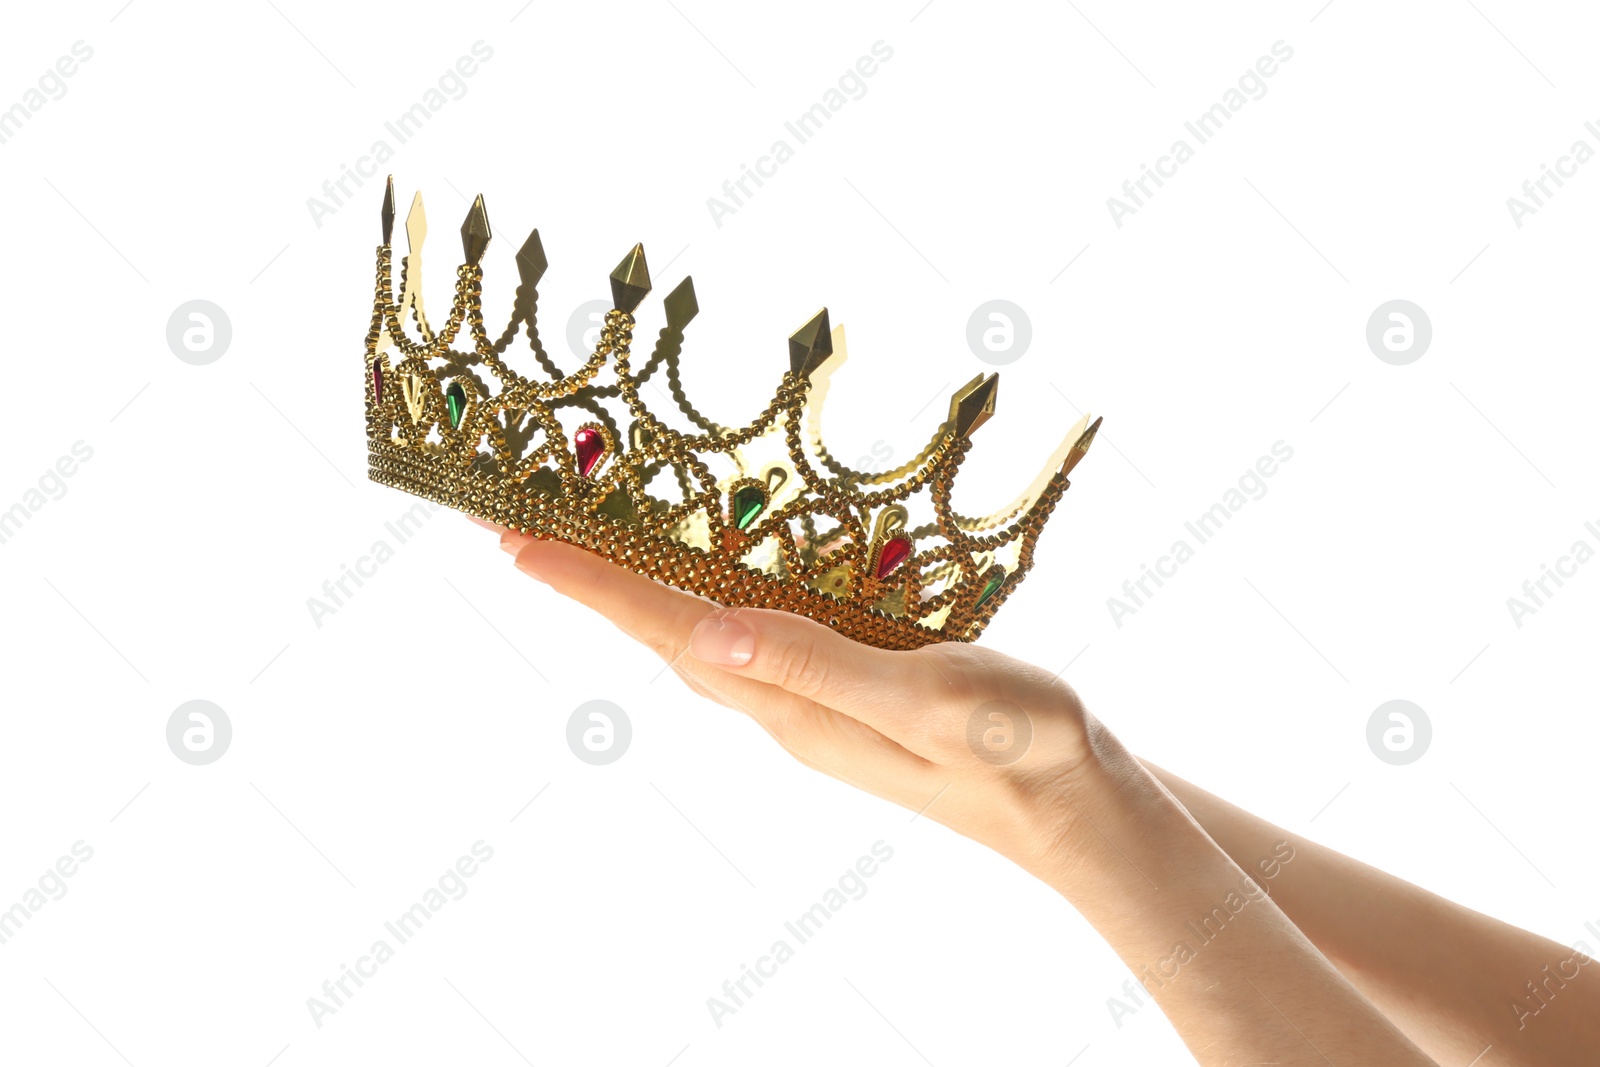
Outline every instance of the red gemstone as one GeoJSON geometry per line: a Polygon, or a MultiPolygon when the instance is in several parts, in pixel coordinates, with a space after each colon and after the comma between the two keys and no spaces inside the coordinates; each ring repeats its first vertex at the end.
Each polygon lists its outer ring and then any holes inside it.
{"type": "Polygon", "coordinates": [[[374,400],[375,404],[381,404],[382,400],[382,392],[383,380],[381,364],[374,363],[373,368],[373,378],[374,400]]]}
{"type": "Polygon", "coordinates": [[[606,445],[603,435],[598,429],[587,427],[578,430],[574,436],[574,447],[580,473],[587,478],[596,467],[606,452],[606,445]]]}
{"type": "Polygon", "coordinates": [[[880,548],[876,568],[876,577],[880,580],[885,579],[910,557],[912,549],[912,542],[904,536],[897,536],[884,543],[880,548]]]}

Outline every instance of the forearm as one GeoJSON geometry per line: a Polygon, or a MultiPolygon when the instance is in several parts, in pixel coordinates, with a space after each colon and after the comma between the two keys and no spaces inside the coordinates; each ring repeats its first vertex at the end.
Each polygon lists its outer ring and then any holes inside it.
{"type": "MultiPolygon", "coordinates": [[[[787,612],[751,609],[729,612],[621,569],[573,546],[503,530],[502,541],[520,569],[589,604],[654,650],[701,691],[749,715],[801,761],[930,817],[1018,861],[1076,904],[1147,986],[1204,1064],[1270,1063],[1421,1064],[1430,1062],[1306,938],[1228,855],[1230,847],[1247,867],[1264,854],[1246,846],[1262,827],[1240,822],[1235,835],[1195,791],[1185,794],[1218,828],[1219,846],[1163,784],[1088,716],[1075,692],[1052,673],[967,642],[939,642],[912,653],[884,651],[849,640],[822,624],[787,612]],[[1002,747],[973,740],[974,715],[987,708],[1002,747]],[[1011,754],[1012,724],[1030,723],[1029,743],[1011,754]]],[[[1310,908],[1314,931],[1325,938],[1344,928],[1336,912],[1310,908]]],[[[1360,959],[1359,938],[1335,938],[1346,959],[1360,959]]],[[[1565,992],[1546,1013],[1566,1011],[1565,992]]],[[[1310,861],[1297,861],[1289,871],[1299,876],[1310,861]]]]}
{"type": "Polygon", "coordinates": [[[1279,828],[1154,765],[1144,763],[1226,853],[1245,866],[1287,840],[1293,848],[1293,862],[1281,864],[1266,886],[1276,903],[1339,970],[1425,1050],[1441,1062],[1468,1063],[1492,1045],[1496,1065],[1529,1065],[1600,1060],[1600,966],[1575,956],[1572,949],[1456,904],[1393,876],[1279,828]]]}
{"type": "Polygon", "coordinates": [[[1066,830],[1050,854],[1056,859],[1043,874],[1100,932],[1159,1004],[1201,1064],[1218,1066],[1244,1063],[1425,1065],[1433,1062],[1352,986],[1152,776],[1114,743],[1065,794],[1055,817],[1066,830]]]}

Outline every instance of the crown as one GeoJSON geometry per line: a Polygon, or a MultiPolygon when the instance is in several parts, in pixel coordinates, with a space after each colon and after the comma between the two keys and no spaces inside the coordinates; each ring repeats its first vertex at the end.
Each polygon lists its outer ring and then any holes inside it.
{"type": "Polygon", "coordinates": [[[664,300],[665,321],[649,357],[637,369],[631,348],[637,307],[652,288],[642,245],[635,245],[611,275],[612,304],[591,356],[575,370],[563,371],[542,347],[536,323],[537,286],[548,264],[536,229],[515,255],[520,280],[510,321],[497,340],[486,334],[481,305],[482,258],[492,236],[483,198],[476,197],[460,230],[464,252],[448,317],[437,332],[429,326],[421,291],[425,212],[418,192],[405,222],[410,252],[402,260],[399,295],[393,295],[391,241],[395,216],[392,176],[384,195],[373,314],[366,342],[365,390],[370,479],[511,528],[577,545],[643,575],[731,607],[777,608],[813,618],[856,640],[884,648],[911,649],[939,640],[973,641],[1030,569],[1036,540],[1101,425],[1084,415],[1013,503],[986,518],[962,515],[951,508],[952,485],[974,432],[994,414],[998,376],[980,374],[953,393],[947,416],[915,458],[889,471],[854,471],[829,454],[819,429],[830,376],[846,361],[844,333],[822,308],[788,338],[789,362],[766,409],[742,427],[716,425],[691,405],[679,378],[683,331],[699,310],[688,276],[664,300]],[[639,391],[659,370],[686,429],[669,427],[646,403],[639,391]],[[524,378],[501,359],[523,332],[542,376],[524,378]],[[456,347],[464,325],[470,340],[456,347]]]}

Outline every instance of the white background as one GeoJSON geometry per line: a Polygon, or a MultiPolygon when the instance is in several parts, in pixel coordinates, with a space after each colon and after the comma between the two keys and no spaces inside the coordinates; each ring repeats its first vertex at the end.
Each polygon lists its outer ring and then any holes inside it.
{"type": "MultiPolygon", "coordinates": [[[[1588,564],[1518,628],[1505,603],[1600,521],[1594,463],[1594,262],[1600,163],[1588,164],[1518,228],[1505,203],[1600,119],[1594,15],[1580,6],[1458,2],[1119,6],[813,3],[781,9],[687,0],[601,5],[108,2],[11,7],[0,49],[0,107],[10,107],[80,39],[94,54],[0,149],[10,366],[0,508],[17,504],[79,439],[94,453],[0,550],[5,668],[0,909],[17,902],[80,839],[94,854],[0,951],[0,1059],[69,1064],[622,1063],[1185,1063],[1185,1052],[1154,1007],[1114,1022],[1106,1004],[1130,975],[1063,899],[974,843],[794,764],[752,723],[691,696],[647,651],[513,570],[488,533],[443,510],[319,627],[306,604],[413,502],[366,480],[361,392],[382,176],[317,224],[307,205],[481,39],[494,54],[383,168],[430,205],[430,308],[443,319],[467,198],[482,191],[494,226],[485,303],[494,333],[509,310],[514,248],[538,225],[552,264],[540,296],[546,346],[563,359],[566,322],[636,239],[649,250],[658,298],[692,271],[702,312],[687,333],[685,381],[704,409],[730,423],[758,409],[786,364],[786,335],[823,303],[851,334],[828,431],[840,456],[919,447],[958,383],[987,368],[966,346],[967,316],[994,297],[1026,309],[1033,344],[1002,372],[998,417],[979,431],[964,511],[1007,499],[1082,407],[1106,415],[1105,430],[1041,541],[1036,569],[982,640],[1065,674],[1132,749],[1290,829],[1567,944],[1600,918],[1592,795],[1600,732],[1592,668],[1600,563],[1588,564]],[[894,850],[867,888],[720,1029],[705,1004],[880,839],[894,850]],[[425,928],[319,1028],[306,1004],[479,839],[495,853],[425,928]],[[1145,606],[1116,625],[1107,602],[1281,439],[1294,456],[1145,606]],[[1281,39],[1294,56],[1142,209],[1116,226],[1106,204],[1281,39]],[[818,134],[719,227],[706,205],[880,40],[894,53],[818,134]],[[233,722],[232,747],[209,767],[180,763],[164,740],[168,715],[189,699],[216,701],[233,722]],[[597,697],[627,709],[634,743],[612,766],[582,764],[564,742],[568,714],[597,697]],[[167,316],[193,298],[216,302],[232,320],[232,346],[210,366],[181,363],[165,343],[167,316]],[[1366,747],[1368,715],[1396,697],[1424,707],[1435,735],[1422,760],[1390,767],[1366,747]],[[1393,367],[1367,349],[1368,315],[1397,297],[1426,309],[1434,341],[1419,361],[1393,367]]],[[[660,323],[654,298],[640,312],[643,338],[660,323]]]]}

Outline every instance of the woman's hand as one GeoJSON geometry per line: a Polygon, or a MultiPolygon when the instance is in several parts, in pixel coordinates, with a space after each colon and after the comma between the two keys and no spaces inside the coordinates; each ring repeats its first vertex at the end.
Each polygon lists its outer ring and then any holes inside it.
{"type": "Polygon", "coordinates": [[[1088,713],[1068,685],[1038,668],[977,645],[944,644],[895,653],[855,643],[811,620],[781,611],[723,608],[639,576],[582,549],[496,528],[518,568],[593,608],[662,657],[696,691],[752,717],[801,762],[937,820],[1007,856],[1058,890],[1106,939],[1160,1005],[1199,1062],[1209,1067],[1249,1062],[1428,1067],[1430,1060],[1345,979],[1143,765],[1088,713]],[[1194,931],[1213,929],[1217,935],[1201,942],[1194,931]]]}
{"type": "Polygon", "coordinates": [[[618,567],[572,546],[504,530],[501,543],[520,569],[595,609],[656,653],[695,691],[750,716],[800,762],[935,820],[994,849],[1049,882],[1071,853],[1063,832],[1082,824],[1069,817],[1075,805],[1094,806],[1089,794],[1101,786],[1108,757],[1132,765],[1065,682],[1041,669],[988,648],[951,642],[900,653],[859,644],[810,619],[777,610],[723,608],[618,567]]]}

